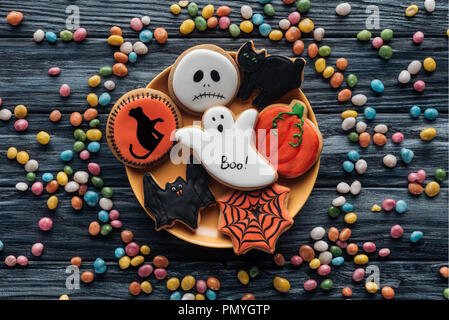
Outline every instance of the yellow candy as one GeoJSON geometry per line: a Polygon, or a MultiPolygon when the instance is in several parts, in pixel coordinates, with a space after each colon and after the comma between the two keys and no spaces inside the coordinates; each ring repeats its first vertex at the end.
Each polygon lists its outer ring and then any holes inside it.
{"type": "Polygon", "coordinates": [[[354,263],[358,265],[362,265],[367,264],[369,260],[367,255],[363,254],[359,254],[354,257],[354,263]]]}
{"type": "Polygon", "coordinates": [[[68,183],[68,177],[66,173],[62,171],[60,171],[59,173],[58,171],[56,178],[59,185],[64,186],[68,183]]]}
{"type": "Polygon", "coordinates": [[[15,159],[18,153],[17,149],[14,147],[10,147],[7,151],[7,158],[10,159],[15,159]]]}
{"type": "Polygon", "coordinates": [[[417,5],[412,5],[408,7],[407,7],[405,11],[406,16],[408,17],[412,17],[418,13],[418,9],[419,10],[417,5]]]}
{"type": "Polygon", "coordinates": [[[318,269],[320,267],[321,263],[319,259],[317,258],[312,259],[309,263],[309,267],[312,269],[318,269]]]}
{"type": "Polygon", "coordinates": [[[335,70],[332,66],[329,66],[325,68],[322,74],[325,79],[328,79],[329,78],[334,74],[335,70]]]}
{"type": "Polygon", "coordinates": [[[192,19],[188,19],[184,21],[183,21],[181,25],[180,26],[180,32],[185,35],[190,34],[195,28],[195,23],[192,19]]]}
{"type": "Polygon", "coordinates": [[[152,292],[152,286],[150,282],[148,281],[143,281],[140,285],[141,289],[144,293],[149,294],[152,292]]]}
{"type": "Polygon", "coordinates": [[[124,256],[119,259],[119,265],[120,269],[125,270],[123,269],[127,269],[130,265],[130,261],[131,261],[129,257],[128,256],[124,256]]]}
{"type": "Polygon", "coordinates": [[[193,276],[189,275],[188,275],[184,277],[181,282],[181,287],[184,291],[188,291],[193,288],[196,282],[195,278],[193,276]]]}
{"type": "Polygon", "coordinates": [[[378,205],[376,204],[372,206],[371,211],[374,212],[379,212],[381,211],[381,207],[378,205]]]}
{"type": "Polygon", "coordinates": [[[342,119],[346,119],[347,118],[352,117],[356,118],[358,114],[357,111],[353,110],[345,110],[345,111],[341,113],[341,115],[342,119]]]}
{"type": "Polygon", "coordinates": [[[344,221],[348,224],[354,224],[357,220],[357,216],[354,212],[351,212],[347,213],[344,217],[344,221]]]}
{"type": "Polygon", "coordinates": [[[195,300],[205,300],[205,296],[202,294],[196,294],[195,296],[195,300]]]}
{"type": "Polygon", "coordinates": [[[172,13],[176,15],[178,15],[181,11],[181,6],[177,4],[172,4],[170,7],[171,14],[172,13]]]}
{"type": "Polygon", "coordinates": [[[244,270],[240,270],[237,275],[238,280],[244,285],[247,285],[249,282],[249,274],[244,270]]]}
{"type": "Polygon", "coordinates": [[[324,58],[321,58],[317,59],[315,63],[315,67],[316,71],[320,73],[324,71],[326,67],[326,60],[324,58]]]}
{"type": "Polygon", "coordinates": [[[108,43],[112,46],[120,46],[124,41],[123,37],[118,35],[112,35],[108,37],[108,43]]]}
{"type": "Polygon", "coordinates": [[[284,293],[289,291],[290,289],[290,284],[288,280],[284,278],[280,277],[275,277],[273,280],[273,285],[276,290],[284,293]]]}
{"type": "Polygon", "coordinates": [[[26,117],[27,115],[27,108],[23,105],[17,105],[14,109],[14,114],[16,118],[21,119],[26,117]]]}
{"type": "Polygon", "coordinates": [[[449,38],[449,29],[447,29],[446,34],[449,38]]]}
{"type": "Polygon", "coordinates": [[[55,210],[57,208],[58,204],[58,198],[54,195],[52,195],[52,197],[51,195],[47,201],[47,207],[51,210],[55,210]]]}
{"type": "Polygon", "coordinates": [[[59,299],[60,300],[69,300],[69,296],[65,294],[64,294],[60,296],[59,299]]]}
{"type": "Polygon", "coordinates": [[[98,75],[94,75],[90,77],[88,81],[88,85],[91,87],[97,87],[101,82],[101,77],[98,75]]]}
{"type": "Polygon", "coordinates": [[[425,192],[427,196],[432,197],[436,196],[440,191],[440,186],[437,182],[433,181],[427,184],[425,188],[425,192]]]}
{"type": "Polygon", "coordinates": [[[166,286],[168,290],[173,291],[178,289],[180,285],[180,282],[178,278],[174,277],[171,278],[166,281],[166,286]]]}
{"type": "MultiPolygon", "coordinates": [[[[252,22],[248,20],[247,20],[240,22],[240,28],[243,32],[247,33],[251,33],[252,32],[254,27],[252,22]]],[[[281,39],[282,37],[282,31],[281,33],[281,39]]]]}
{"type": "Polygon", "coordinates": [[[373,294],[374,292],[375,294],[378,290],[378,287],[376,283],[371,281],[372,282],[366,282],[365,287],[366,291],[373,294]]]}
{"type": "Polygon", "coordinates": [[[144,255],[149,255],[151,250],[150,251],[150,247],[147,245],[142,245],[140,248],[140,252],[144,255]]]}
{"type": "Polygon", "coordinates": [[[213,5],[211,4],[209,4],[205,6],[202,11],[202,15],[206,20],[211,17],[213,16],[215,10],[213,5]]]}
{"type": "Polygon", "coordinates": [[[23,165],[27,163],[29,159],[29,157],[28,153],[24,151],[21,151],[17,153],[16,158],[17,162],[23,165]]]}
{"type": "Polygon", "coordinates": [[[312,20],[308,18],[306,18],[302,20],[301,21],[299,24],[299,28],[301,32],[306,33],[310,33],[314,28],[314,24],[312,20]]]}
{"type": "Polygon", "coordinates": [[[280,41],[282,39],[283,35],[282,31],[278,30],[274,30],[269,33],[269,39],[273,41],[280,41]]]}
{"type": "Polygon", "coordinates": [[[436,67],[436,63],[434,59],[430,57],[429,57],[425,59],[424,58],[423,65],[424,69],[429,72],[431,72],[435,71],[436,67]]]}
{"type": "Polygon", "coordinates": [[[190,2],[186,0],[182,0],[177,3],[182,7],[187,7],[187,6],[189,3],[190,2]]]}
{"type": "Polygon", "coordinates": [[[37,135],[36,137],[39,144],[46,145],[50,142],[50,136],[47,132],[43,131],[40,131],[37,135]]]}
{"type": "Polygon", "coordinates": [[[425,141],[429,141],[435,138],[437,132],[436,131],[434,128],[425,128],[427,129],[423,129],[420,133],[420,138],[425,141]]]}
{"type": "Polygon", "coordinates": [[[98,129],[90,129],[86,132],[86,136],[88,140],[93,141],[97,141],[101,140],[102,136],[102,134],[100,130],[98,129]]]}
{"type": "Polygon", "coordinates": [[[144,261],[144,257],[142,255],[138,255],[134,257],[133,257],[130,262],[131,265],[135,267],[136,266],[137,266],[141,265],[144,261]]]}
{"type": "Polygon", "coordinates": [[[90,105],[88,106],[94,107],[98,106],[98,96],[94,93],[89,93],[86,98],[87,102],[90,105]]]}

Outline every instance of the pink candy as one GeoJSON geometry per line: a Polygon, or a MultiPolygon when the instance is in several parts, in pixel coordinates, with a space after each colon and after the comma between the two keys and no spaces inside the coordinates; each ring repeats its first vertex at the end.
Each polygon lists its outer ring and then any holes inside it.
{"type": "Polygon", "coordinates": [[[140,247],[139,246],[136,242],[131,242],[126,245],[125,250],[126,254],[131,257],[136,256],[139,252],[140,247]]]}
{"type": "Polygon", "coordinates": [[[409,182],[413,182],[424,183],[424,182],[426,178],[426,174],[425,170],[421,170],[423,169],[417,171],[419,172],[413,172],[408,175],[408,180],[409,182]]]}
{"type": "Polygon", "coordinates": [[[380,37],[375,37],[372,41],[372,45],[373,47],[378,49],[379,48],[383,45],[383,39],[380,37]]]}
{"type": "Polygon", "coordinates": [[[297,11],[293,11],[295,12],[290,13],[288,17],[288,19],[291,24],[291,25],[295,25],[296,24],[300,21],[301,17],[300,13],[297,11]]]}
{"type": "Polygon", "coordinates": [[[371,242],[366,242],[364,243],[363,244],[363,250],[368,253],[371,253],[376,251],[376,247],[375,243],[371,242]]]}
{"type": "Polygon", "coordinates": [[[413,36],[413,42],[419,44],[417,43],[421,43],[424,39],[424,33],[420,31],[417,31],[413,36]]]}
{"type": "Polygon", "coordinates": [[[403,141],[404,137],[403,133],[397,132],[393,134],[391,138],[394,143],[401,143],[403,141]]]}
{"type": "Polygon", "coordinates": [[[12,255],[10,255],[6,257],[4,261],[5,261],[5,263],[8,267],[12,267],[16,265],[17,261],[16,257],[12,255]]]}
{"type": "Polygon", "coordinates": [[[139,267],[138,272],[139,277],[144,278],[148,277],[153,271],[153,266],[150,264],[143,264],[143,265],[139,267]]]}
{"type": "Polygon", "coordinates": [[[44,248],[44,245],[41,243],[34,243],[31,249],[31,253],[35,256],[41,256],[43,252],[44,248]]]}
{"type": "Polygon", "coordinates": [[[70,86],[67,84],[62,84],[60,88],[59,92],[62,97],[68,97],[70,95],[71,91],[70,86]]]}
{"type": "Polygon", "coordinates": [[[92,175],[97,176],[101,173],[101,167],[97,163],[91,162],[88,165],[88,170],[92,175]]]}
{"type": "Polygon", "coordinates": [[[79,28],[74,32],[73,37],[74,41],[79,42],[83,41],[86,38],[87,34],[87,30],[84,28],[79,28]]]}
{"type": "Polygon", "coordinates": [[[43,192],[44,187],[42,183],[40,182],[34,182],[31,187],[31,190],[34,195],[38,196],[42,194],[43,192]]]}
{"type": "Polygon", "coordinates": [[[388,198],[382,202],[382,208],[386,211],[390,211],[395,207],[396,201],[394,199],[388,198]]]}
{"type": "Polygon", "coordinates": [[[28,126],[29,125],[27,120],[23,119],[19,119],[15,121],[14,126],[15,130],[21,132],[27,130],[28,126]]]}
{"type": "Polygon", "coordinates": [[[414,90],[418,92],[422,92],[424,91],[426,86],[425,82],[421,80],[417,80],[413,85],[414,90]]]}
{"type": "Polygon", "coordinates": [[[116,229],[118,229],[122,227],[123,225],[121,221],[119,220],[114,220],[110,222],[111,226],[116,229]]]}
{"type": "Polygon", "coordinates": [[[17,264],[19,264],[21,266],[27,266],[28,264],[28,258],[22,255],[20,256],[18,256],[17,259],[17,264]]]}
{"type": "Polygon", "coordinates": [[[90,152],[88,150],[85,150],[81,151],[79,155],[81,160],[85,160],[84,161],[89,159],[90,157],[90,152]]]}
{"type": "Polygon", "coordinates": [[[52,228],[53,224],[53,223],[52,219],[48,217],[43,217],[45,218],[41,218],[38,223],[39,228],[44,231],[48,231],[52,228]]]}
{"type": "Polygon", "coordinates": [[[161,268],[156,268],[154,271],[154,275],[157,280],[162,280],[166,278],[167,276],[167,271],[165,269],[161,268]]]}
{"type": "Polygon", "coordinates": [[[317,271],[317,273],[321,276],[325,276],[329,274],[330,274],[331,270],[331,267],[329,265],[325,264],[322,265],[321,264],[317,271]]]}
{"type": "Polygon", "coordinates": [[[403,235],[404,231],[402,227],[401,226],[397,224],[397,225],[392,226],[390,232],[391,237],[395,239],[399,238],[403,235]]]}
{"type": "Polygon", "coordinates": [[[206,292],[207,289],[207,285],[206,281],[202,280],[198,280],[196,283],[196,289],[199,293],[203,293],[206,292]]]}
{"type": "Polygon", "coordinates": [[[114,209],[109,212],[109,218],[111,221],[118,220],[120,216],[119,211],[114,209]]]}
{"type": "Polygon", "coordinates": [[[337,240],[336,243],[337,246],[343,249],[345,249],[347,246],[348,245],[345,241],[337,240]]]}
{"type": "Polygon", "coordinates": [[[359,268],[355,269],[352,275],[352,279],[356,282],[359,282],[363,280],[365,276],[365,270],[362,268],[359,268]]]}
{"type": "Polygon", "coordinates": [[[305,281],[303,285],[305,290],[307,291],[311,291],[315,289],[317,286],[317,282],[315,280],[311,279],[310,279],[306,281],[305,281]]]}
{"type": "Polygon", "coordinates": [[[389,256],[391,252],[390,253],[390,249],[386,248],[381,248],[383,249],[380,249],[378,253],[380,257],[385,257],[389,256]]]}
{"type": "Polygon", "coordinates": [[[53,67],[48,70],[48,74],[52,76],[56,76],[60,74],[61,71],[59,67],[53,67]]]}
{"type": "Polygon", "coordinates": [[[303,259],[300,256],[296,255],[294,256],[292,256],[290,261],[293,266],[299,266],[303,263],[303,259]]]}
{"type": "Polygon", "coordinates": [[[225,16],[221,17],[220,16],[219,23],[219,28],[223,30],[225,30],[229,28],[231,21],[229,17],[225,16]]]}
{"type": "Polygon", "coordinates": [[[141,19],[137,18],[132,18],[130,22],[130,24],[131,28],[135,31],[141,31],[143,27],[143,23],[142,23],[141,19]]]}

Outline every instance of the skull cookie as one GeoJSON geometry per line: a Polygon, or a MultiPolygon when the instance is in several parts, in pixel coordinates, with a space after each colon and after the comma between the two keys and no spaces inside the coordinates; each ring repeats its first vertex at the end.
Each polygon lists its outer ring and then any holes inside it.
{"type": "Polygon", "coordinates": [[[220,105],[227,105],[232,102],[238,91],[240,83],[240,75],[237,65],[232,57],[219,47],[212,45],[200,45],[191,48],[179,56],[172,68],[169,77],[169,89],[170,95],[178,105],[182,107],[187,111],[194,114],[201,114],[207,109],[213,106],[220,105]]]}

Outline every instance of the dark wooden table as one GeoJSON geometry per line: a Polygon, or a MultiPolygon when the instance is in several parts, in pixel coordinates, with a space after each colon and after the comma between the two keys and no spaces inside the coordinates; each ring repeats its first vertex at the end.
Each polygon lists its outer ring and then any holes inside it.
{"type": "MultiPolygon", "coordinates": [[[[358,217],[351,240],[361,246],[364,241],[374,241],[378,248],[389,247],[392,253],[386,260],[370,253],[370,264],[380,267],[380,284],[394,287],[398,299],[443,299],[442,291],[448,284],[438,273],[439,268],[448,263],[448,184],[444,181],[439,195],[432,199],[424,195],[415,198],[407,192],[407,174],[422,168],[428,172],[428,182],[437,167],[448,168],[448,43],[446,35],[448,5],[443,1],[437,1],[437,10],[429,15],[418,0],[420,11],[413,19],[405,17],[404,11],[411,1],[352,1],[352,13],[346,17],[338,17],[334,12],[337,1],[313,1],[308,17],[327,31],[322,43],[333,47],[328,64],[343,56],[350,60],[347,73],[355,73],[360,80],[354,92],[368,95],[368,105],[376,108],[378,116],[368,124],[370,133],[376,124],[385,123],[389,126],[388,138],[395,131],[402,131],[406,138],[400,146],[390,141],[383,147],[370,146],[365,150],[349,142],[341,127],[340,113],[352,105],[337,103],[337,92],[315,71],[311,59],[306,69],[303,90],[314,108],[324,140],[320,171],[315,188],[292,228],[279,239],[277,249],[288,258],[297,253],[300,245],[310,244],[309,231],[316,226],[344,228],[343,216],[333,220],[328,217],[327,209],[336,194],[337,182],[360,180],[364,188],[359,196],[348,198],[355,206],[358,217]],[[361,43],[356,38],[357,31],[364,29],[367,5],[378,5],[380,10],[380,28],[394,29],[393,58],[387,61],[380,59],[370,43],[361,43]],[[422,60],[430,55],[436,59],[438,69],[433,73],[422,72],[412,79],[423,79],[428,84],[425,92],[418,94],[409,85],[397,85],[397,75],[414,59],[422,60]],[[365,175],[343,173],[342,164],[349,149],[358,149],[370,168],[365,175]],[[387,197],[407,200],[409,209],[402,215],[393,212],[371,212],[371,206],[387,197]],[[416,156],[409,166],[399,161],[396,168],[388,169],[382,165],[382,157],[390,152],[397,156],[401,147],[412,148],[416,156]],[[430,122],[421,117],[416,120],[409,116],[409,108],[416,104],[424,108],[435,107],[441,114],[436,121],[430,122]],[[430,126],[437,128],[437,136],[432,142],[422,142],[419,137],[420,130],[430,126]],[[390,227],[398,222],[406,232],[401,240],[392,240],[389,234],[390,227]],[[373,78],[380,78],[386,86],[384,94],[373,94],[369,84],[373,78]],[[423,230],[424,238],[414,245],[407,239],[413,230],[423,230]],[[416,30],[424,31],[425,41],[418,46],[410,38],[416,30]]],[[[29,111],[29,130],[18,134],[13,128],[13,120],[0,124],[0,236],[6,247],[0,254],[2,261],[8,254],[27,255],[30,259],[29,266],[9,268],[0,262],[0,298],[9,299],[57,298],[66,292],[73,299],[117,299],[132,298],[127,289],[130,281],[140,281],[135,269],[119,270],[113,249],[123,245],[116,230],[106,237],[90,237],[87,231],[89,223],[96,218],[97,209],[85,208],[79,214],[70,207],[70,196],[59,190],[60,206],[53,214],[46,207],[46,196],[37,197],[28,192],[22,194],[15,189],[15,183],[25,180],[25,172],[19,164],[6,158],[6,150],[11,146],[26,150],[40,163],[39,173],[49,171],[55,173],[63,168],[58,153],[71,147],[74,141],[68,118],[71,112],[86,110],[87,79],[105,65],[112,65],[114,50],[105,42],[112,25],[123,27],[125,40],[137,41],[137,33],[130,30],[129,21],[133,16],[150,15],[152,29],[162,25],[170,32],[167,45],[150,44],[148,56],[140,57],[125,79],[115,79],[118,88],[112,93],[113,101],[131,89],[143,87],[187,48],[202,43],[214,43],[228,50],[235,50],[247,39],[255,39],[256,46],[268,48],[272,52],[292,56],[291,45],[284,40],[278,43],[260,38],[257,32],[233,40],[227,32],[217,30],[181,36],[177,28],[187,16],[186,10],[177,18],[169,12],[170,1],[42,1],[22,1],[2,0],[0,4],[0,93],[4,106],[12,110],[15,105],[25,104],[29,111]],[[65,7],[71,4],[79,5],[82,25],[88,30],[88,38],[82,43],[35,43],[31,37],[37,28],[58,32],[65,28],[65,7]],[[101,257],[107,261],[108,271],[89,285],[81,284],[80,290],[67,290],[65,269],[74,255],[83,257],[82,271],[91,270],[94,259],[101,257]],[[24,21],[16,29],[6,23],[5,16],[11,9],[24,12],[24,21]],[[37,226],[38,218],[49,215],[54,219],[54,228],[49,232],[41,232],[37,226]],[[39,146],[35,137],[39,130],[47,130],[53,138],[49,146],[39,146]],[[30,247],[35,242],[44,242],[46,251],[39,259],[30,255],[30,247]],[[73,90],[69,99],[62,99],[57,92],[61,83],[68,83],[73,90]],[[63,113],[62,122],[55,124],[48,120],[49,112],[56,108],[63,113]],[[61,66],[61,75],[54,78],[47,76],[48,67],[61,66]]],[[[204,248],[186,243],[163,231],[155,232],[153,223],[136,201],[127,180],[124,168],[112,155],[103,139],[101,152],[91,158],[102,165],[102,174],[105,184],[114,188],[114,207],[120,211],[124,226],[134,231],[136,241],[150,244],[152,255],[163,254],[170,259],[169,276],[194,275],[197,279],[218,276],[222,285],[218,298],[238,298],[250,291],[259,299],[342,299],[341,289],[349,284],[354,290],[354,299],[382,299],[380,294],[367,294],[362,283],[352,283],[351,276],[355,266],[348,255],[343,266],[333,268],[334,289],[327,293],[320,289],[306,294],[302,285],[307,278],[321,279],[305,265],[298,268],[274,266],[271,255],[253,251],[243,256],[235,256],[232,251],[204,248]],[[261,274],[244,288],[235,277],[238,271],[255,265],[261,269],[261,274]],[[289,294],[281,294],[272,289],[272,278],[277,275],[288,278],[293,286],[289,294]]],[[[166,299],[170,296],[164,282],[150,276],[155,291],[150,295],[141,294],[138,299],[166,299]]],[[[226,1],[232,8],[231,19],[240,23],[240,5],[250,2],[255,12],[263,12],[257,0],[246,1],[226,1]]],[[[267,21],[273,26],[295,9],[279,0],[272,0],[278,13],[267,21]]],[[[110,107],[99,107],[103,130],[110,107]]],[[[85,169],[86,164],[76,158],[71,164],[75,170],[85,169]]],[[[304,39],[306,46],[312,41],[309,34],[304,39]]],[[[102,86],[92,90],[98,93],[105,91],[102,86]]],[[[198,4],[202,7],[208,2],[199,0],[198,4]]],[[[373,30],[375,37],[381,30],[373,30]]]]}

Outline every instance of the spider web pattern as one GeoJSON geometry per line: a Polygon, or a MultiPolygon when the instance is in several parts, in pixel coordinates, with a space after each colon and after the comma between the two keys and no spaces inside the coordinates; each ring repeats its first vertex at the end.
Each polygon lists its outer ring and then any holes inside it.
{"type": "Polygon", "coordinates": [[[284,205],[286,197],[291,189],[275,184],[265,188],[252,191],[241,191],[237,190],[221,199],[218,200],[222,213],[219,230],[231,237],[236,254],[240,254],[252,249],[258,249],[272,253],[274,252],[277,238],[293,224],[293,220],[288,214],[287,210],[284,205]]]}

